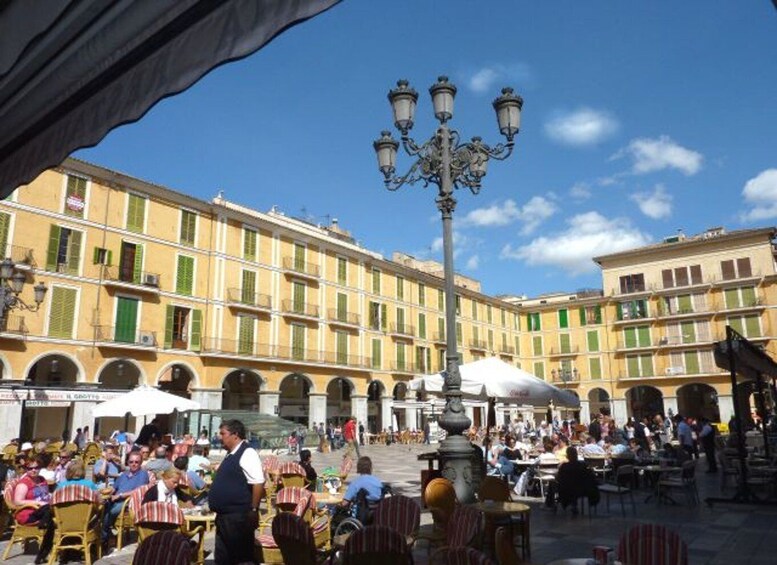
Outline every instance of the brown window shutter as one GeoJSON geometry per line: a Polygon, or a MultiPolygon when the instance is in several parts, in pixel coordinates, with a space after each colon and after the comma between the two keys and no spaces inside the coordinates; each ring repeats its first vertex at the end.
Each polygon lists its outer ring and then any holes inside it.
{"type": "Polygon", "coordinates": [[[724,261],[721,261],[721,271],[723,280],[731,280],[735,278],[734,264],[733,260],[728,260],[724,261]]]}
{"type": "Polygon", "coordinates": [[[750,260],[749,258],[740,258],[736,260],[738,276],[740,278],[744,278],[751,277],[752,275],[750,260]]]}
{"type": "Polygon", "coordinates": [[[681,267],[674,270],[675,278],[677,286],[689,286],[688,269],[685,267],[681,267]]]}
{"type": "Polygon", "coordinates": [[[703,281],[702,276],[701,265],[692,265],[690,267],[691,283],[694,285],[702,284],[703,281]]]}
{"type": "Polygon", "coordinates": [[[674,287],[674,282],[673,273],[671,269],[663,269],[662,274],[663,288],[670,288],[674,287]]]}

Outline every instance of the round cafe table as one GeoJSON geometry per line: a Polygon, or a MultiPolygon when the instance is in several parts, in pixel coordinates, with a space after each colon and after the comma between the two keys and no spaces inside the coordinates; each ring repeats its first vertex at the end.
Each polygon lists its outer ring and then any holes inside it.
{"type": "Polygon", "coordinates": [[[343,499],[343,493],[339,493],[331,494],[328,492],[316,492],[315,495],[316,499],[316,503],[320,505],[326,505],[339,504],[343,499]]]}
{"type": "Polygon", "coordinates": [[[198,512],[194,513],[184,513],[184,517],[187,529],[192,529],[199,525],[203,525],[207,533],[214,528],[215,524],[216,512],[210,512],[203,515],[198,512]]]}
{"type": "Polygon", "coordinates": [[[484,514],[487,520],[493,520],[503,516],[520,515],[521,547],[524,559],[528,559],[531,555],[530,540],[530,507],[526,504],[518,502],[506,501],[497,501],[487,500],[473,503],[469,505],[484,514]]]}

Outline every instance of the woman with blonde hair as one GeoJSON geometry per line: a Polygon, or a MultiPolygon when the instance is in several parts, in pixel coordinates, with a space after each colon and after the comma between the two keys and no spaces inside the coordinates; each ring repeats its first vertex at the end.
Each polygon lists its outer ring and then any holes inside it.
{"type": "Polygon", "coordinates": [[[94,482],[85,478],[86,474],[86,470],[83,461],[79,459],[74,459],[67,467],[65,471],[65,478],[60,481],[57,486],[57,489],[70,485],[77,484],[88,486],[91,490],[96,490],[97,486],[94,482]]]}
{"type": "Polygon", "coordinates": [[[154,501],[165,502],[178,505],[184,507],[193,507],[192,499],[180,486],[180,471],[174,467],[172,467],[163,471],[158,474],[158,482],[147,491],[143,498],[142,504],[154,501]]]}

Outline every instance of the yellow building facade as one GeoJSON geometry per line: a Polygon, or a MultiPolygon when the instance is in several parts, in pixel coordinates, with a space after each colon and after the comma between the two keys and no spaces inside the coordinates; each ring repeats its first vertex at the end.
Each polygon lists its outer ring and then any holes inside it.
{"type": "MultiPolygon", "coordinates": [[[[371,431],[394,426],[416,428],[430,415],[429,405],[407,391],[406,383],[415,374],[442,370],[445,352],[444,299],[440,265],[399,254],[388,259],[361,246],[337,224],[318,226],[274,212],[262,213],[218,197],[209,202],[72,158],[0,203],[0,244],[28,279],[21,299],[32,304],[32,282],[45,281],[49,291],[38,312],[10,311],[0,331],[0,399],[4,415],[0,424],[0,444],[23,431],[25,437],[56,437],[87,425],[105,435],[124,422],[91,417],[92,406],[138,384],[151,385],[198,400],[205,409],[255,410],[310,424],[353,415],[371,431]]],[[[618,418],[671,409],[728,416],[731,410],[730,384],[711,362],[711,349],[727,323],[770,348],[774,276],[773,229],[708,234],[600,258],[604,290],[534,298],[494,297],[481,293],[479,281],[457,276],[457,338],[463,363],[493,355],[579,394],[583,421],[600,406],[609,406],[618,418]]],[[[484,406],[469,404],[467,409],[475,424],[484,422],[484,406]]],[[[503,417],[516,417],[518,406],[500,406],[503,417]]]]}

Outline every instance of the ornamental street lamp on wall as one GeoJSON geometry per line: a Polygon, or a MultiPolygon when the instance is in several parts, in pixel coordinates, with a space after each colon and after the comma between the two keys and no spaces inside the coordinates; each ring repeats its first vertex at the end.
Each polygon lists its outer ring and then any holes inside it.
{"type": "Polygon", "coordinates": [[[23,310],[34,312],[38,310],[43,301],[48,288],[42,282],[34,286],[34,304],[28,304],[21,299],[20,295],[23,290],[26,280],[26,274],[16,268],[15,264],[11,258],[6,258],[0,264],[0,331],[5,331],[9,312],[14,309],[23,310]]]}
{"type": "Polygon", "coordinates": [[[397,87],[389,92],[388,97],[392,107],[395,125],[400,132],[402,147],[415,161],[404,176],[395,176],[398,144],[389,131],[383,131],[373,145],[377,155],[379,168],[384,175],[386,189],[395,191],[405,184],[414,184],[421,181],[425,187],[432,183],[438,187],[436,202],[441,213],[443,226],[444,272],[446,303],[446,368],[444,375],[445,408],[438,422],[447,433],[447,438],[440,444],[439,452],[442,475],[453,483],[460,502],[474,501],[471,463],[472,447],[462,433],[471,426],[461,401],[461,378],[459,373],[456,335],[452,227],[452,217],[456,202],[453,196],[454,189],[466,187],[474,194],[479,193],[489,159],[504,160],[513,152],[515,134],[519,131],[523,100],[509,88],[504,88],[501,95],[493,102],[499,130],[507,141],[492,147],[484,143],[480,137],[474,137],[468,142],[462,142],[457,131],[449,128],[447,122],[452,119],[456,87],[442,75],[429,90],[432,98],[434,114],[440,124],[431,138],[420,146],[408,135],[412,128],[418,95],[406,80],[397,81],[397,87]]]}

